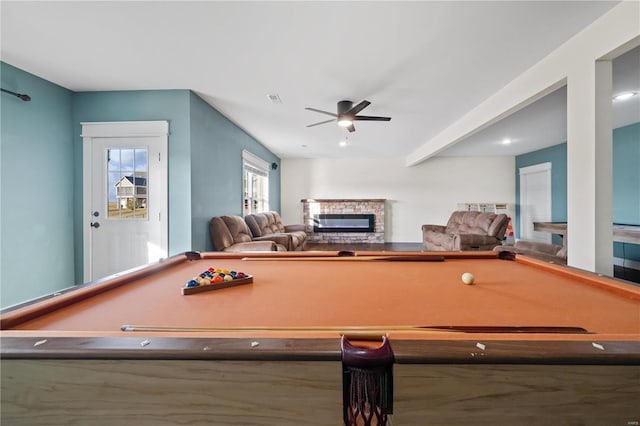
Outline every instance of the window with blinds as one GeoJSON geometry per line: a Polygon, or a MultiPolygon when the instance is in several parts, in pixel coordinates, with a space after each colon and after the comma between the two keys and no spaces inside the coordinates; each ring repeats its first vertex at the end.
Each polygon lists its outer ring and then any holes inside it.
{"type": "Polygon", "coordinates": [[[243,215],[258,213],[269,211],[269,163],[256,156],[248,151],[243,150],[242,156],[243,160],[243,215]]]}

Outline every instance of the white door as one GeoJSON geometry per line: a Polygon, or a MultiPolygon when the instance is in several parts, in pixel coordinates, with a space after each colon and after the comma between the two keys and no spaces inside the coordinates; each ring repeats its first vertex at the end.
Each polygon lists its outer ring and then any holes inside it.
{"type": "Polygon", "coordinates": [[[167,181],[167,122],[157,122],[83,123],[84,219],[84,280],[89,281],[110,275],[166,257],[168,252],[167,181]]]}
{"type": "Polygon", "coordinates": [[[551,243],[551,234],[547,232],[533,231],[533,222],[547,222],[551,221],[551,163],[547,162],[519,169],[520,179],[520,238],[524,240],[551,243]]]}

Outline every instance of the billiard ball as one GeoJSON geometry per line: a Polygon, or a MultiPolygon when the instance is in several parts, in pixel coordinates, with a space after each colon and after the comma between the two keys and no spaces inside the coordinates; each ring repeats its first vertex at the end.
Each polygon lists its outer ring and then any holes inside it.
{"type": "Polygon", "coordinates": [[[461,278],[463,283],[468,285],[472,285],[474,282],[475,277],[474,276],[473,274],[466,272],[464,273],[463,273],[461,278]]]}

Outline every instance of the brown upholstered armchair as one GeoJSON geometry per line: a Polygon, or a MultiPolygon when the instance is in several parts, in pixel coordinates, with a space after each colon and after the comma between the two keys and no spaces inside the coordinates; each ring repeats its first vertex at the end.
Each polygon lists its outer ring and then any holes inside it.
{"type": "Polygon", "coordinates": [[[268,251],[286,251],[284,247],[271,240],[255,241],[250,231],[243,218],[239,216],[222,216],[212,218],[209,227],[211,240],[216,251],[237,252],[268,251]]]}
{"type": "Polygon", "coordinates": [[[451,216],[446,226],[426,224],[422,226],[423,244],[427,251],[456,251],[479,250],[491,250],[496,246],[500,245],[504,237],[508,222],[508,217],[504,214],[483,213],[476,211],[454,211],[451,216]]]}

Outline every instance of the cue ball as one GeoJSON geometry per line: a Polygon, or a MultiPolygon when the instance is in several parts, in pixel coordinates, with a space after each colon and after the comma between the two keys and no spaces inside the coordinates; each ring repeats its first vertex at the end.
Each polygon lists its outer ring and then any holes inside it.
{"type": "Polygon", "coordinates": [[[472,285],[474,282],[474,280],[475,278],[473,274],[466,272],[467,273],[463,273],[461,278],[463,283],[468,285],[472,285]]]}

